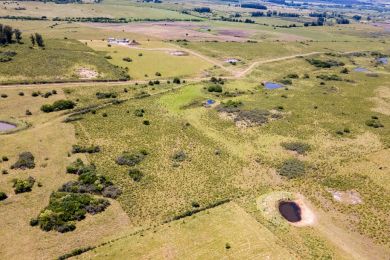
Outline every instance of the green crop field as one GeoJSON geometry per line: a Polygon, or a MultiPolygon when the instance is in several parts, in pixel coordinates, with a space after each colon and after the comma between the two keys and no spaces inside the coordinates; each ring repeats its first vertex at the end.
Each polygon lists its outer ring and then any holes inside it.
{"type": "Polygon", "coordinates": [[[220,0],[191,1],[146,1],[124,0],[82,1],[0,1],[0,238],[0,259],[354,259],[385,259],[390,253],[389,191],[390,187],[390,67],[389,30],[390,8],[383,3],[368,5],[353,1],[347,6],[338,0],[326,3],[239,3],[220,0]]]}

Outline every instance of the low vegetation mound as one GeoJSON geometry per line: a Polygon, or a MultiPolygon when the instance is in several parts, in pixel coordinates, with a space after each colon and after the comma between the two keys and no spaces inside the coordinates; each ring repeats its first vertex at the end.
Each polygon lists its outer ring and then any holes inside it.
{"type": "Polygon", "coordinates": [[[7,199],[9,197],[5,194],[7,193],[1,192],[0,193],[0,201],[7,199]]]}
{"type": "Polygon", "coordinates": [[[377,116],[372,116],[371,119],[368,120],[364,123],[368,126],[374,128],[381,128],[385,126],[382,124],[377,116]]]}
{"type": "Polygon", "coordinates": [[[130,169],[129,172],[129,176],[134,180],[132,181],[138,182],[142,181],[141,180],[144,176],[144,174],[138,169],[130,169]]]}
{"type": "Polygon", "coordinates": [[[305,172],[305,163],[297,159],[293,158],[294,159],[289,159],[280,164],[277,170],[278,174],[287,178],[290,179],[296,178],[302,176],[305,172]]]}
{"type": "Polygon", "coordinates": [[[21,170],[27,169],[31,169],[35,168],[35,164],[34,159],[35,159],[32,153],[30,152],[24,152],[20,154],[19,153],[19,158],[12,166],[11,164],[11,169],[23,169],[21,170]]]}
{"type": "Polygon", "coordinates": [[[76,103],[70,100],[59,100],[57,101],[56,101],[52,104],[46,104],[41,107],[41,111],[48,113],[56,111],[58,111],[72,109],[76,106],[76,103]]]}
{"type": "Polygon", "coordinates": [[[116,159],[116,163],[119,165],[135,166],[136,165],[142,162],[148,154],[148,152],[144,150],[139,151],[141,152],[135,153],[124,152],[116,159]]]}
{"type": "Polygon", "coordinates": [[[35,179],[31,176],[26,179],[14,179],[13,182],[13,186],[15,193],[16,194],[28,192],[32,192],[32,188],[35,182],[35,179]]]}
{"type": "Polygon", "coordinates": [[[97,98],[100,99],[115,98],[117,98],[117,94],[113,92],[97,92],[96,95],[97,98]]]}
{"type": "Polygon", "coordinates": [[[299,154],[304,154],[311,149],[310,145],[305,143],[299,142],[286,142],[281,144],[283,148],[285,148],[287,150],[294,151],[298,153],[299,154]]]}
{"type": "Polygon", "coordinates": [[[63,192],[53,192],[50,197],[49,205],[43,210],[41,212],[36,219],[31,220],[30,223],[33,226],[38,225],[42,230],[47,231],[55,230],[62,233],[72,231],[76,228],[74,221],[79,221],[85,218],[85,215],[88,213],[93,215],[104,211],[110,204],[108,200],[99,198],[95,198],[89,194],[82,194],[63,192]]]}
{"type": "Polygon", "coordinates": [[[326,75],[322,74],[323,75],[318,75],[317,78],[320,79],[328,81],[341,81],[342,79],[341,77],[335,74],[330,75],[326,75]]]}

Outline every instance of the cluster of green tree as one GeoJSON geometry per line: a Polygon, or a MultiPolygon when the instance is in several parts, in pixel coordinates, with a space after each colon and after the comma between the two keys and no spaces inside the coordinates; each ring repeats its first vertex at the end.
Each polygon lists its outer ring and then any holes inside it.
{"type": "Polygon", "coordinates": [[[240,19],[236,19],[228,17],[221,16],[220,19],[220,20],[225,21],[232,22],[247,23],[254,23],[256,22],[250,19],[246,19],[244,20],[240,19]]]}
{"type": "Polygon", "coordinates": [[[34,33],[36,34],[31,34],[30,37],[31,42],[33,46],[38,45],[38,47],[44,47],[44,41],[42,35],[38,33],[34,33]]]}
{"type": "Polygon", "coordinates": [[[141,22],[171,22],[182,21],[195,22],[199,22],[202,20],[200,19],[177,19],[167,18],[159,19],[145,18],[143,19],[139,18],[135,19],[125,18],[121,17],[121,18],[97,17],[67,17],[63,18],[59,17],[56,17],[51,20],[56,21],[78,22],[89,22],[110,23],[120,23],[141,22]]]}
{"type": "Polygon", "coordinates": [[[47,20],[47,17],[45,16],[40,17],[24,16],[12,16],[6,15],[8,16],[0,16],[1,19],[5,19],[20,20],[47,20]]]}
{"type": "Polygon", "coordinates": [[[240,7],[245,8],[250,8],[254,9],[267,10],[267,6],[257,3],[245,3],[240,5],[242,6],[240,7]]]}
{"type": "Polygon", "coordinates": [[[202,13],[211,13],[211,9],[208,7],[197,7],[193,9],[195,12],[202,13]]]}
{"type": "Polygon", "coordinates": [[[9,44],[16,43],[14,42],[20,43],[22,39],[22,34],[20,30],[18,29],[13,29],[11,26],[0,24],[0,45],[9,44]]]}
{"type": "Polygon", "coordinates": [[[345,18],[338,18],[340,19],[336,19],[337,24],[350,24],[350,20],[345,18]]]}

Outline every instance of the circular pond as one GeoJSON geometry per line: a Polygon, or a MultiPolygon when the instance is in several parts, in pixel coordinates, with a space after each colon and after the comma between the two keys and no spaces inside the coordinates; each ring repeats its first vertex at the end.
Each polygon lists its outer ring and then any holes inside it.
{"type": "Polygon", "coordinates": [[[16,128],[17,126],[13,124],[1,121],[0,122],[0,132],[4,132],[12,130],[16,128]]]}
{"type": "Polygon", "coordinates": [[[292,201],[282,201],[280,202],[279,203],[279,211],[282,216],[287,220],[290,222],[298,222],[302,220],[301,212],[301,208],[298,205],[298,204],[292,201]]]}

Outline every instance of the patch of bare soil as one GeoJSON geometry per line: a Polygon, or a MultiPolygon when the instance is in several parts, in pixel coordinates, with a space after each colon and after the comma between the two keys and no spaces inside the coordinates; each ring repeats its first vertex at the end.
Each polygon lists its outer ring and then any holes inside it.
{"type": "Polygon", "coordinates": [[[94,79],[98,77],[99,75],[99,73],[94,70],[86,68],[78,68],[76,71],[76,73],[79,77],[81,79],[94,79]]]}
{"type": "Polygon", "coordinates": [[[329,190],[329,191],[332,195],[334,200],[339,202],[352,205],[359,204],[363,203],[359,193],[355,191],[352,190],[348,191],[337,191],[329,190]]]}
{"type": "Polygon", "coordinates": [[[170,52],[170,55],[177,56],[188,56],[189,54],[188,52],[182,51],[174,51],[170,52]]]}
{"type": "Polygon", "coordinates": [[[316,220],[315,214],[313,212],[305,201],[304,197],[302,195],[298,194],[296,199],[292,202],[295,202],[299,207],[301,211],[301,220],[297,222],[288,222],[292,225],[298,227],[310,226],[314,224],[316,220]]]}
{"type": "Polygon", "coordinates": [[[390,115],[390,87],[382,86],[375,91],[376,96],[370,99],[370,100],[374,102],[375,104],[374,108],[372,108],[372,111],[380,113],[386,115],[390,115]]]}

